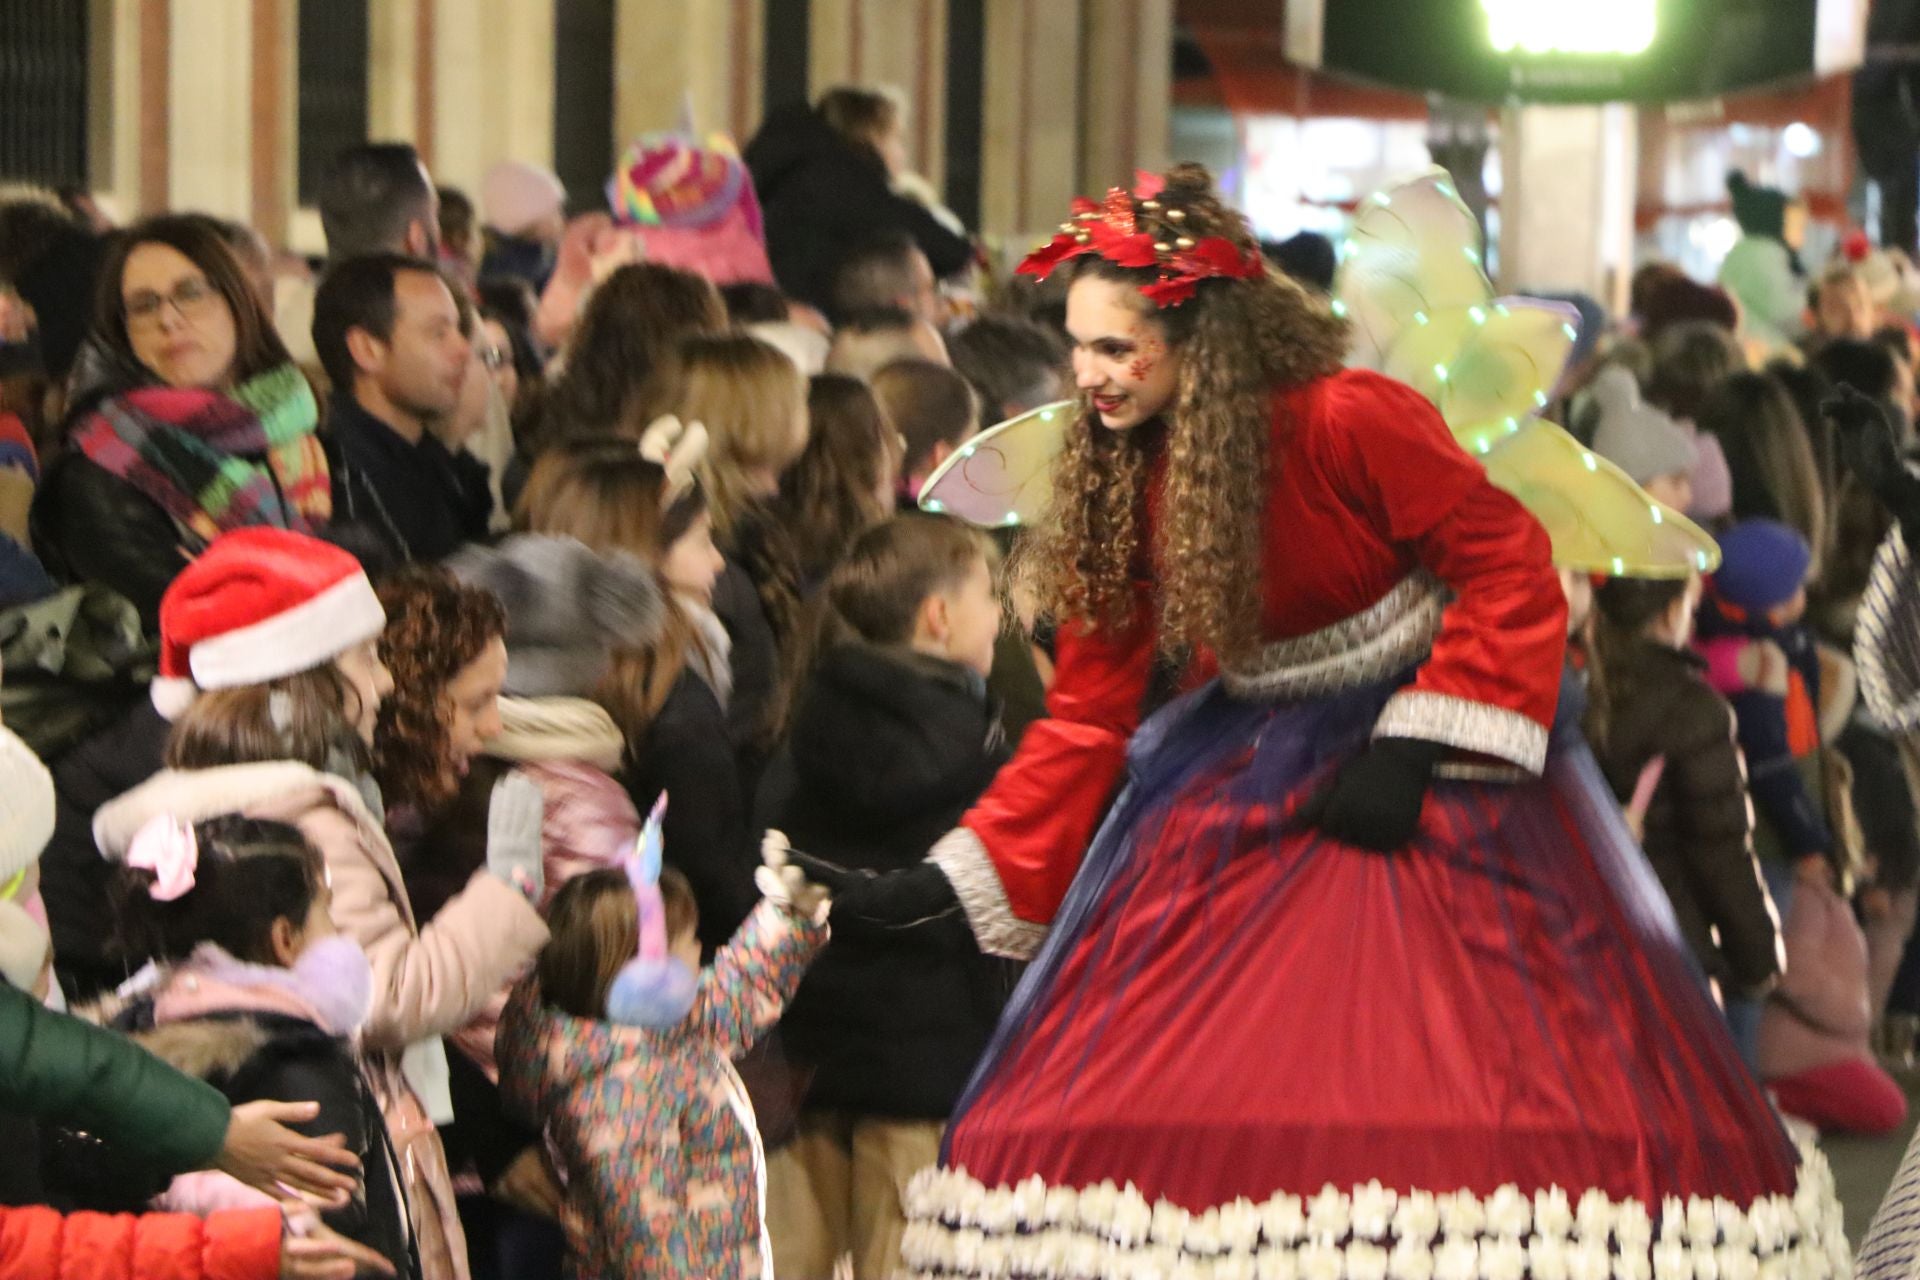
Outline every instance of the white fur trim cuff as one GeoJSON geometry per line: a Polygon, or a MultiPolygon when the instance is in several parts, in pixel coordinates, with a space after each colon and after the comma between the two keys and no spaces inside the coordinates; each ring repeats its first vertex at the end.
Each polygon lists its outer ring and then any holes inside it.
{"type": "Polygon", "coordinates": [[[1037,1178],[991,1190],[959,1170],[930,1169],[915,1177],[906,1194],[908,1225],[902,1245],[904,1271],[917,1278],[996,1277],[1006,1280],[1075,1280],[1188,1277],[1210,1280],[1532,1280],[1731,1280],[1831,1280],[1852,1275],[1852,1260],[1830,1171],[1818,1151],[1805,1144],[1795,1194],[1764,1197],[1743,1208],[1727,1200],[1669,1198],[1660,1206],[1614,1200],[1598,1189],[1523,1191],[1510,1184],[1483,1198],[1470,1192],[1394,1191],[1374,1182],[1344,1193],[1329,1185],[1314,1195],[1278,1194],[1258,1205],[1244,1199],[1194,1213],[1163,1200],[1150,1204],[1131,1186],[1055,1187],[1037,1178]]]}
{"type": "Polygon", "coordinates": [[[1047,932],[1046,926],[1019,919],[1013,913],[998,874],[982,842],[971,830],[960,826],[938,840],[927,858],[940,868],[951,884],[982,952],[1019,960],[1028,959],[1037,951],[1047,932]]]}
{"type": "Polygon", "coordinates": [[[385,625],[384,610],[365,575],[354,573],[295,607],[251,625],[203,641],[193,646],[188,660],[196,686],[205,690],[253,685],[320,667],[354,646],[379,634],[385,625]]]}
{"type": "Polygon", "coordinates": [[[1537,775],[1544,771],[1548,744],[1548,729],[1518,712],[1456,696],[1416,690],[1404,690],[1391,696],[1373,728],[1373,738],[1402,737],[1423,739],[1459,749],[1490,755],[1509,761],[1537,775]]]}

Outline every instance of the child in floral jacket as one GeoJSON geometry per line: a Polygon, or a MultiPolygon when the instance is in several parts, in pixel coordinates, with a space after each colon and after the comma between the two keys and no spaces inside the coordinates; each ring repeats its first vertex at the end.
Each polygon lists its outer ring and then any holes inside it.
{"type": "Polygon", "coordinates": [[[766,896],[698,979],[697,905],[684,877],[653,862],[650,873],[595,870],[568,882],[550,907],[552,938],[533,975],[515,988],[495,1045],[506,1106],[543,1126],[564,1167],[568,1191],[563,1221],[569,1241],[569,1274],[582,1280],[624,1280],[631,1277],[712,1280],[773,1276],[764,1227],[764,1157],[752,1108],[733,1062],[775,1023],[827,935],[827,895],[784,862],[784,838],[770,832],[758,881],[766,896]]]}

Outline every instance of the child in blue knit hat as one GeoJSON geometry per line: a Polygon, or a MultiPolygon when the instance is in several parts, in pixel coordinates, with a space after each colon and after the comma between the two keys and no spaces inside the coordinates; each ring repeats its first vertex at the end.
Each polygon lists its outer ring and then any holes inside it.
{"type": "Polygon", "coordinates": [[[1810,548],[1799,532],[1776,520],[1752,519],[1737,523],[1720,536],[1723,564],[1710,580],[1699,614],[1697,647],[1708,663],[1708,680],[1734,706],[1756,811],[1755,848],[1770,873],[1790,867],[1795,875],[1824,876],[1834,849],[1824,804],[1816,802],[1806,765],[1819,749],[1820,665],[1813,634],[1804,621],[1810,548]]]}

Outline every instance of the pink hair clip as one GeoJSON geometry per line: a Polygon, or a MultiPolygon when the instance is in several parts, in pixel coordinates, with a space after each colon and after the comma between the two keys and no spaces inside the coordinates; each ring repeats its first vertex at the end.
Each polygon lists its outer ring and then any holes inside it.
{"type": "Polygon", "coordinates": [[[155,878],[148,893],[155,901],[170,902],[178,899],[194,887],[198,856],[197,840],[192,827],[170,814],[159,814],[145,823],[135,835],[129,847],[126,859],[127,866],[151,871],[155,878]]]}

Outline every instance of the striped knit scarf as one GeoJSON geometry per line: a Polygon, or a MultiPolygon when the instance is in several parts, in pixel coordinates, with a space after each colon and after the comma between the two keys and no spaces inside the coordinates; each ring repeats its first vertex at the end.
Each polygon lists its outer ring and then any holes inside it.
{"type": "Polygon", "coordinates": [[[324,525],[331,516],[330,480],[324,451],[316,433],[318,409],[306,379],[291,365],[282,365],[252,378],[228,395],[199,388],[141,387],[108,400],[78,428],[73,441],[89,459],[151,499],[203,544],[232,529],[265,524],[307,533],[324,525]]]}

